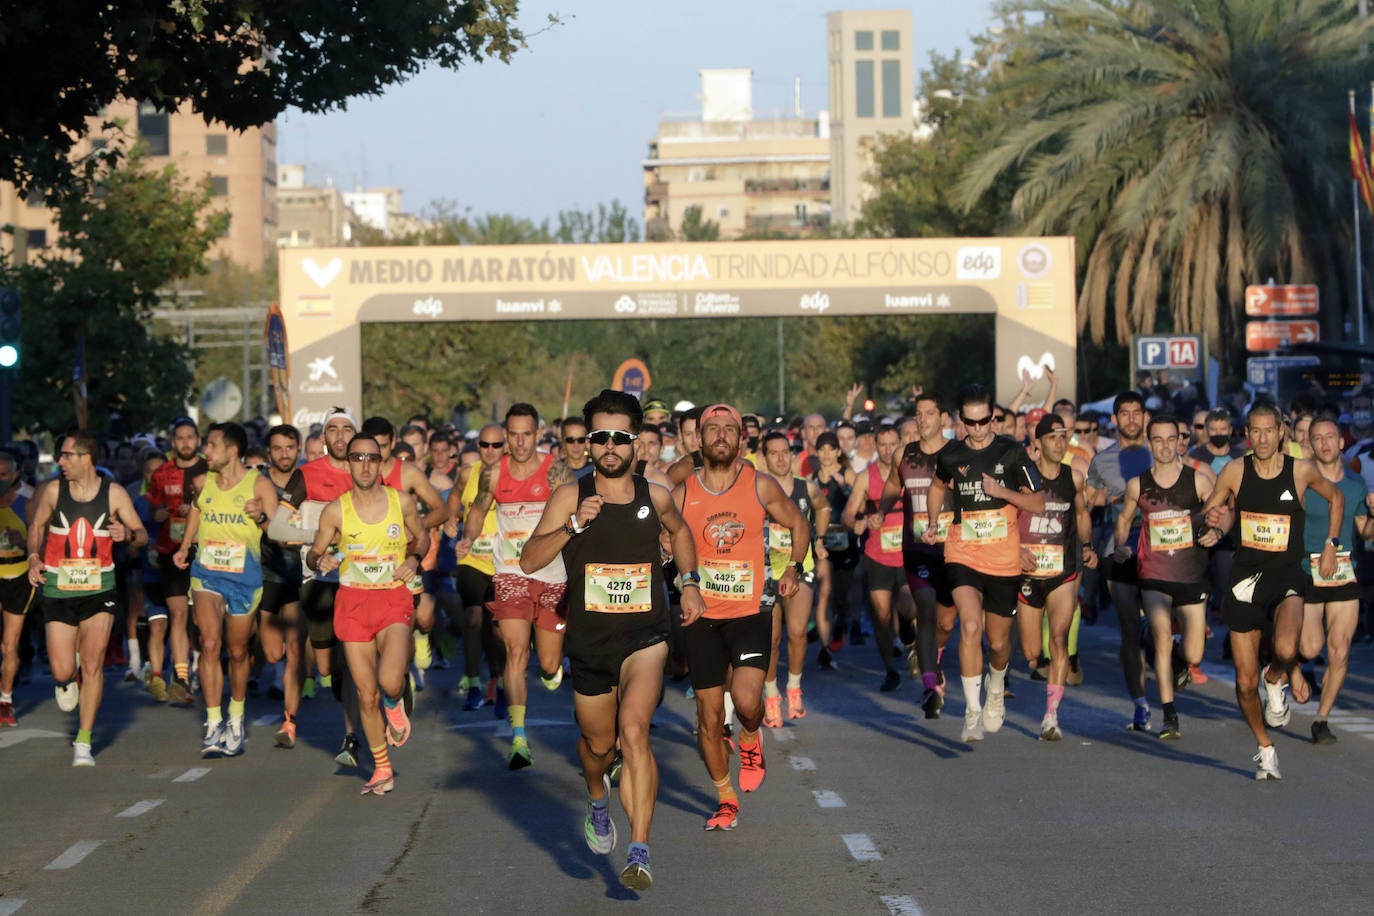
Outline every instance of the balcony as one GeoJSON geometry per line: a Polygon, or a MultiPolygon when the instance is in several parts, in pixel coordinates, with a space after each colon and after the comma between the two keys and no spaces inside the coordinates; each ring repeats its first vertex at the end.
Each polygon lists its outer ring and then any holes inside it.
{"type": "Polygon", "coordinates": [[[806,179],[797,179],[780,178],[776,179],[746,179],[744,183],[745,192],[752,194],[772,194],[822,193],[830,191],[830,183],[828,178],[806,179]]]}
{"type": "Polygon", "coordinates": [[[789,214],[745,215],[745,232],[749,234],[765,234],[798,235],[806,234],[812,231],[827,229],[830,223],[829,213],[818,213],[802,218],[789,214]]]}

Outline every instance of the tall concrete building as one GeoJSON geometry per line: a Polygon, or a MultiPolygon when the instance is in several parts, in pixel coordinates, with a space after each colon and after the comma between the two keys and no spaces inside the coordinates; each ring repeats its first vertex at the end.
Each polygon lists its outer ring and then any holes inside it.
{"type": "MultiPolygon", "coordinates": [[[[142,140],[149,150],[148,168],[160,169],[172,163],[188,181],[209,181],[214,197],[211,206],[230,213],[230,228],[208,253],[211,260],[227,260],[252,270],[260,269],[273,255],[277,243],[276,188],[276,123],[239,132],[220,124],[206,124],[203,118],[188,109],[171,114],[158,112],[149,105],[126,101],[111,105],[93,125],[91,137],[76,149],[81,156],[114,142],[126,141],[98,133],[100,121],[122,120],[124,138],[142,140]]],[[[0,184],[0,224],[13,224],[29,259],[56,244],[55,217],[38,196],[22,201],[13,185],[0,184]]],[[[0,246],[8,256],[14,247],[11,235],[0,236],[0,246]]]]}
{"type": "Polygon", "coordinates": [[[645,190],[644,224],[647,238],[663,238],[679,230],[687,208],[700,207],[703,219],[718,223],[723,240],[749,236],[801,236],[828,225],[830,216],[829,135],[826,113],[814,118],[803,117],[798,99],[790,112],[759,118],[753,106],[752,71],[741,68],[701,70],[700,115],[663,118],[642,164],[645,190]]]}
{"type": "Polygon", "coordinates": [[[853,222],[860,214],[860,207],[867,192],[864,178],[871,165],[871,151],[879,135],[892,133],[910,136],[914,126],[912,103],[915,89],[912,41],[912,14],[910,9],[883,11],[844,11],[827,14],[827,38],[830,100],[830,144],[831,211],[836,221],[853,222]]]}
{"type": "Polygon", "coordinates": [[[338,247],[351,245],[362,222],[337,188],[331,182],[319,187],[306,184],[305,166],[296,164],[283,164],[278,167],[276,197],[278,216],[278,247],[338,247]]]}

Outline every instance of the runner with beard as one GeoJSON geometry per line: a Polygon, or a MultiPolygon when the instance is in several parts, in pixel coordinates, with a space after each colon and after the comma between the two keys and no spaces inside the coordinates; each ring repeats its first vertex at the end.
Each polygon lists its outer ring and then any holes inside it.
{"type": "MultiPolygon", "coordinates": [[[[659,528],[668,531],[674,554],[688,570],[697,566],[693,541],[669,490],[633,473],[635,436],[642,419],[637,399],[620,391],[605,390],[585,405],[582,423],[588,434],[593,474],[555,490],[521,556],[521,569],[533,573],[561,555],[568,576],[567,629],[565,647],[571,661],[575,714],[582,733],[577,747],[588,792],[588,810],[583,823],[583,837],[594,853],[609,854],[616,844],[616,828],[609,812],[609,771],[618,746],[624,758],[619,777],[620,797],[632,830],[626,866],[620,875],[622,885],[641,892],[651,886],[649,838],[659,776],[649,740],[651,719],[662,692],[669,629],[666,593],[659,548],[659,528]]],[[[692,625],[705,609],[697,581],[683,582],[683,624],[692,625]]]]}
{"type": "Polygon", "coordinates": [[[968,436],[939,452],[935,477],[927,493],[927,526],[921,538],[928,545],[938,544],[939,516],[947,491],[954,490],[954,516],[945,545],[946,567],[962,629],[959,649],[961,677],[966,704],[961,741],[981,741],[985,732],[998,732],[1005,719],[1005,680],[1010,659],[1010,636],[1021,579],[1019,512],[1043,513],[1045,501],[1039,474],[1019,442],[992,432],[993,404],[991,391],[976,384],[963,387],[956,398],[960,417],[968,436]],[[987,710],[981,706],[984,632],[988,638],[987,710]]]}

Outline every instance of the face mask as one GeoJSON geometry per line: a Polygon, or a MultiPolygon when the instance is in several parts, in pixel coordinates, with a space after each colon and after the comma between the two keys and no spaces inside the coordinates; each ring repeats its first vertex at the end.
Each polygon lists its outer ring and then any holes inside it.
{"type": "Polygon", "coordinates": [[[1374,423],[1374,412],[1362,410],[1352,412],[1352,422],[1355,426],[1362,427],[1366,427],[1374,423]]]}
{"type": "Polygon", "coordinates": [[[676,447],[672,445],[668,445],[661,448],[660,457],[664,462],[673,462],[677,457],[676,447]]]}
{"type": "Polygon", "coordinates": [[[1210,435],[1208,438],[1211,445],[1217,448],[1224,447],[1230,444],[1230,437],[1227,435],[1221,434],[1223,435],[1210,435]]]}
{"type": "Polygon", "coordinates": [[[857,448],[850,448],[844,452],[847,457],[852,459],[857,453],[857,448]]]}

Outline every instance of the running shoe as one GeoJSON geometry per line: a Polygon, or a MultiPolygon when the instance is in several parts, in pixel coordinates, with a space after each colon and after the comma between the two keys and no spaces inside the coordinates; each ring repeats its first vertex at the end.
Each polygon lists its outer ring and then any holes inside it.
{"type": "Polygon", "coordinates": [[[620,777],[623,766],[623,754],[618,747],[611,763],[607,770],[606,777],[611,781],[618,781],[620,777]]]}
{"type": "Polygon", "coordinates": [[[818,669],[824,671],[834,670],[834,660],[830,648],[823,646],[819,650],[817,656],[817,661],[818,669]]]}
{"type": "Polygon", "coordinates": [[[1140,732],[1147,732],[1151,730],[1151,714],[1148,706],[1136,706],[1131,723],[1127,726],[1129,730],[1140,732]]]}
{"type": "Polygon", "coordinates": [[[937,678],[936,689],[943,700],[946,692],[946,678],[942,669],[937,668],[937,678]]]}
{"type": "Polygon", "coordinates": [[[562,683],[564,674],[561,663],[552,674],[545,674],[541,669],[540,676],[540,680],[545,689],[552,692],[557,690],[562,683]]]}
{"type": "Polygon", "coordinates": [[[1159,737],[1164,740],[1176,740],[1181,738],[1181,732],[1179,718],[1176,714],[1172,714],[1165,713],[1163,721],[1163,725],[1159,737]]]}
{"type": "Polygon", "coordinates": [[[242,755],[245,738],[244,724],[242,716],[231,716],[227,721],[223,734],[223,755],[227,757],[242,755]]]}
{"type": "Polygon", "coordinates": [[[1326,720],[1317,720],[1312,723],[1311,728],[1312,739],[1314,744],[1332,744],[1337,743],[1337,738],[1330,729],[1326,720]]]}
{"type": "Polygon", "coordinates": [[[899,675],[895,669],[888,669],[882,683],[879,688],[881,692],[893,692],[899,688],[901,680],[899,675]]]}
{"type": "Polygon", "coordinates": [[[425,688],[425,676],[424,671],[416,667],[412,666],[411,670],[408,676],[407,680],[414,692],[422,692],[425,688]]]}
{"type": "Polygon", "coordinates": [[[73,742],[73,751],[72,767],[94,767],[96,764],[92,753],[91,744],[83,742],[73,742]]]}
{"type": "Polygon", "coordinates": [[[805,718],[807,713],[803,703],[802,691],[800,687],[787,689],[787,706],[788,710],[787,719],[800,719],[805,718]]]}
{"type": "Polygon", "coordinates": [[[288,718],[283,721],[281,726],[276,733],[275,738],[275,745],[280,748],[287,749],[293,749],[296,741],[297,726],[294,720],[288,718]]]}
{"type": "Polygon", "coordinates": [[[138,681],[140,676],[139,671],[137,668],[131,665],[127,668],[126,673],[123,679],[123,683],[134,683],[138,681]]]}
{"type": "Polygon", "coordinates": [[[79,688],[78,683],[74,680],[64,685],[56,685],[55,690],[56,703],[61,711],[68,712],[74,711],[79,706],[79,688]]]}
{"type": "Polygon", "coordinates": [[[906,661],[911,678],[919,678],[921,673],[920,664],[914,644],[906,653],[906,661]]]}
{"type": "Polygon", "coordinates": [[[738,746],[738,753],[740,758],[739,779],[739,785],[742,792],[751,792],[757,790],[761,785],[766,774],[766,770],[761,738],[760,736],[752,746],[746,745],[741,741],[738,746]]]}
{"type": "Polygon", "coordinates": [[[708,819],[705,825],[705,830],[709,831],[720,830],[732,830],[736,825],[739,808],[737,803],[726,800],[720,801],[716,810],[712,817],[708,819]]]}
{"type": "Polygon", "coordinates": [[[966,710],[961,735],[961,740],[968,743],[984,740],[985,731],[982,719],[982,710],[966,710]]]}
{"type": "Polygon", "coordinates": [[[301,688],[301,697],[306,700],[313,699],[316,693],[317,685],[316,681],[314,677],[307,677],[304,681],[301,688]]]}
{"type": "Polygon", "coordinates": [[[358,738],[351,733],[346,733],[339,750],[334,759],[339,766],[349,768],[356,768],[358,764],[357,759],[357,751],[359,744],[358,738]]]}
{"type": "Polygon", "coordinates": [[[433,665],[433,655],[429,635],[417,631],[414,636],[414,650],[413,659],[415,667],[422,672],[427,670],[433,665]]]}
{"type": "Polygon", "coordinates": [[[844,647],[845,643],[845,638],[842,630],[831,639],[827,646],[828,650],[832,653],[841,651],[844,647]]]}
{"type": "Polygon", "coordinates": [[[609,813],[609,779],[602,779],[607,791],[606,804],[599,807],[588,802],[586,814],[584,818],[584,837],[588,847],[593,852],[600,855],[607,855],[614,849],[617,839],[616,827],[609,813]]]}
{"type": "Polygon", "coordinates": [[[1281,780],[1281,775],[1278,768],[1276,747],[1272,745],[1265,747],[1259,747],[1258,752],[1252,759],[1257,765],[1255,777],[1257,781],[1274,780],[1281,780]]]}
{"type": "Polygon", "coordinates": [[[474,711],[479,710],[487,703],[481,687],[476,685],[468,687],[467,696],[463,709],[466,711],[474,711]]]}
{"type": "Polygon", "coordinates": [[[1062,740],[1063,735],[1057,720],[1057,716],[1048,713],[1042,720],[1039,740],[1048,742],[1062,740]]]}
{"type": "Polygon", "coordinates": [[[213,723],[209,722],[205,724],[201,750],[202,757],[220,756],[224,754],[224,724],[222,720],[213,723]]]}
{"type": "Polygon", "coordinates": [[[1287,725],[1291,717],[1291,709],[1286,696],[1287,684],[1271,684],[1267,678],[1268,666],[1261,673],[1261,683],[1265,696],[1264,719],[1268,726],[1278,728],[1287,725]]]}
{"type": "Polygon", "coordinates": [[[1050,662],[1046,659],[1040,659],[1030,664],[1030,679],[1039,682],[1047,682],[1050,667],[1050,662]]]}
{"type": "Polygon", "coordinates": [[[1184,663],[1175,667],[1174,672],[1174,682],[1175,690],[1181,690],[1186,688],[1191,682],[1191,667],[1184,663]]]}
{"type": "Polygon", "coordinates": [[[648,851],[642,847],[634,847],[630,850],[627,860],[627,864],[620,874],[619,879],[622,886],[628,889],[640,892],[647,891],[652,885],[652,874],[650,868],[648,851]]]}
{"type": "Polygon", "coordinates": [[[190,705],[192,701],[192,689],[188,681],[184,678],[178,677],[174,677],[173,681],[168,686],[170,701],[179,705],[190,705]]]}
{"type": "Polygon", "coordinates": [[[783,721],[781,709],[781,695],[764,696],[765,711],[762,724],[766,727],[773,728],[783,728],[783,721]]]}
{"type": "Polygon", "coordinates": [[[414,686],[408,682],[403,689],[400,705],[407,717],[413,713],[414,705],[414,686]]]}
{"type": "Polygon", "coordinates": [[[508,756],[508,767],[509,771],[515,771],[532,765],[532,755],[526,738],[520,737],[514,737],[508,756]]]}
{"type": "Polygon", "coordinates": [[[1069,670],[1066,679],[1067,686],[1079,686],[1083,684],[1084,676],[1076,656],[1071,656],[1069,670]]]}
{"type": "Polygon", "coordinates": [[[998,732],[1005,722],[1005,699],[1009,692],[1005,690],[999,691],[992,691],[990,675],[985,677],[986,702],[982,712],[983,728],[988,735],[998,732]]]}
{"type": "Polygon", "coordinates": [[[403,703],[399,702],[392,706],[388,706],[383,702],[383,711],[386,722],[386,741],[388,745],[395,747],[402,747],[409,738],[411,731],[411,724],[403,703]]]}
{"type": "Polygon", "coordinates": [[[361,795],[365,796],[369,794],[379,796],[386,794],[394,789],[394,771],[389,767],[376,770],[371,780],[361,789],[361,795]]]}
{"type": "Polygon", "coordinates": [[[168,702],[169,698],[168,686],[165,680],[160,676],[155,674],[150,676],[147,685],[150,694],[155,703],[163,703],[168,702]]]}
{"type": "Polygon", "coordinates": [[[938,689],[929,689],[924,691],[921,707],[924,713],[925,718],[929,720],[934,719],[938,719],[943,705],[943,698],[938,689]]]}
{"type": "Polygon", "coordinates": [[[0,701],[0,725],[7,726],[17,726],[17,719],[12,702],[4,701],[0,701]]]}
{"type": "Polygon", "coordinates": [[[1207,683],[1210,679],[1208,675],[1203,671],[1199,665],[1190,663],[1188,667],[1191,681],[1194,684],[1199,685],[1207,683]]]}

